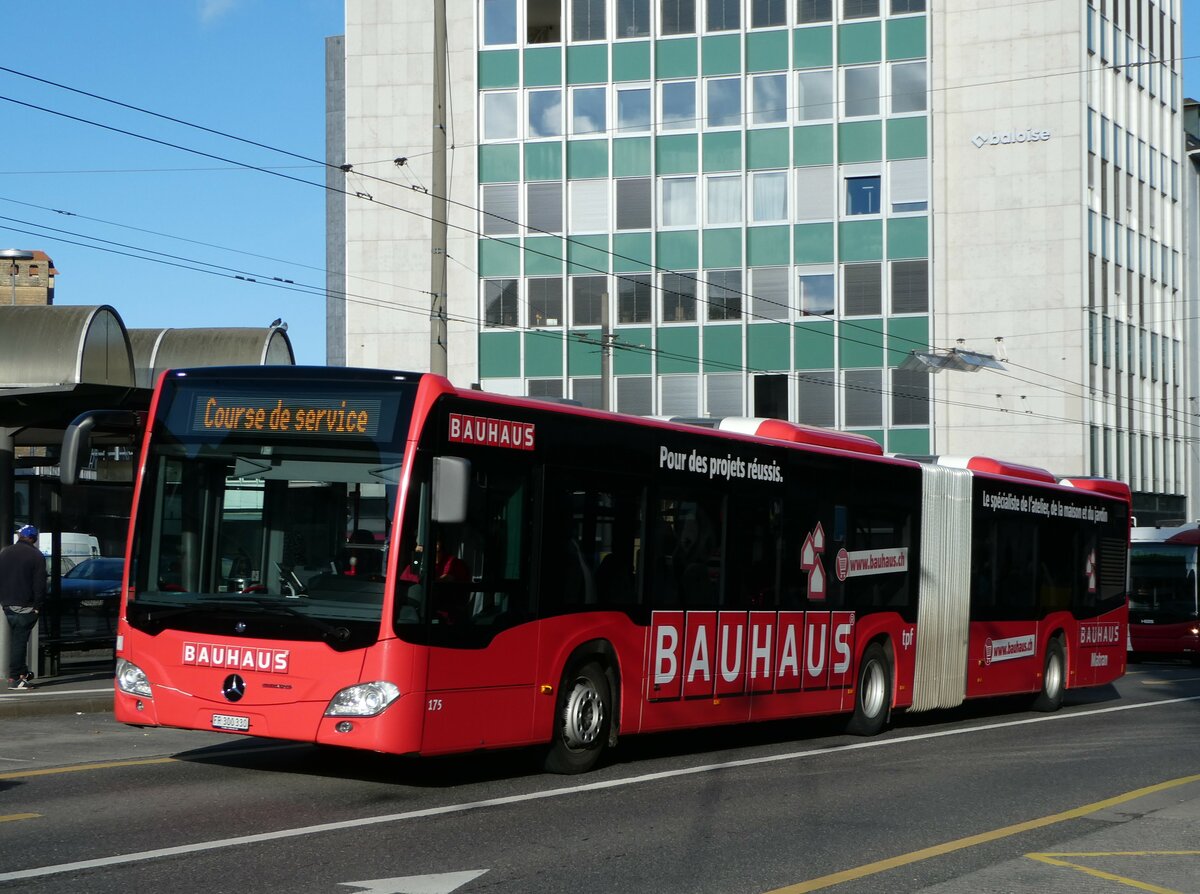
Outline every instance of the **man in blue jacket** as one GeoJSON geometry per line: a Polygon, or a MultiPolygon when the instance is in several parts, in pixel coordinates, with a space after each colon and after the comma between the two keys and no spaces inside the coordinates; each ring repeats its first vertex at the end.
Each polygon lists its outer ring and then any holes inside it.
{"type": "Polygon", "coordinates": [[[38,531],[33,525],[25,525],[18,532],[16,542],[0,551],[0,601],[11,632],[8,677],[8,688],[12,690],[26,690],[33,676],[27,663],[28,643],[32,629],[37,625],[40,610],[46,591],[47,576],[45,558],[37,547],[38,531]]]}

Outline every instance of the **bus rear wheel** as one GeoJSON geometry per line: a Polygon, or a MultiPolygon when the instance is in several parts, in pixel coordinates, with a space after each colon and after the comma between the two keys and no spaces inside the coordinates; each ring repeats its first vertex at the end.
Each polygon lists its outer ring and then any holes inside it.
{"type": "Polygon", "coordinates": [[[565,675],[559,696],[553,741],[546,755],[544,766],[547,772],[562,774],[573,774],[585,772],[593,768],[607,744],[612,715],[612,698],[607,675],[598,663],[590,662],[565,675]]]}
{"type": "Polygon", "coordinates": [[[1043,712],[1052,712],[1058,710],[1063,703],[1065,687],[1065,655],[1061,640],[1056,638],[1050,640],[1047,649],[1041,691],[1034,701],[1033,710],[1043,712]]]}
{"type": "Polygon", "coordinates": [[[851,735],[870,736],[881,732],[888,719],[891,700],[891,670],[885,651],[879,643],[873,643],[865,650],[859,671],[858,682],[855,692],[855,707],[853,715],[847,724],[846,731],[851,735]]]}

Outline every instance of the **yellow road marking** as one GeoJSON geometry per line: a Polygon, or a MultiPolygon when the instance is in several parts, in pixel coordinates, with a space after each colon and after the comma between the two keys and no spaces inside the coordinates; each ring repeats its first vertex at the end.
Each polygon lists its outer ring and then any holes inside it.
{"type": "Polygon", "coordinates": [[[1112,881],[1155,894],[1185,894],[1181,892],[1070,862],[1057,858],[1068,857],[1076,858],[1083,857],[1146,856],[1200,856],[1200,851],[1135,851],[1131,852],[1088,852],[1066,853],[1029,853],[1027,857],[1050,865],[1074,869],[1105,880],[1112,881]]]}
{"type": "Polygon", "coordinates": [[[32,813],[24,813],[22,814],[0,815],[0,822],[16,821],[37,818],[41,816],[40,814],[32,813]]]}
{"type": "Polygon", "coordinates": [[[1150,786],[1060,813],[1027,821],[933,846],[827,875],[774,890],[766,894],[805,894],[915,863],[1032,830],[1074,819],[1145,796],[1194,782],[1200,781],[1200,773],[1150,786]]]}
{"type": "Polygon", "coordinates": [[[171,757],[148,759],[133,759],[125,761],[116,761],[76,765],[52,768],[24,770],[0,774],[0,780],[17,779],[93,770],[137,766],[143,766],[173,762],[178,759],[171,757]]]}

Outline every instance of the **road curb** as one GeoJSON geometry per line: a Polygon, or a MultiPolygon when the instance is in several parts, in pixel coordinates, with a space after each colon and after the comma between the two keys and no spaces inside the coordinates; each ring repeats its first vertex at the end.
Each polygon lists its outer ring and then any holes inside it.
{"type": "Polygon", "coordinates": [[[57,695],[18,694],[11,697],[0,698],[0,719],[86,713],[103,713],[112,711],[114,698],[112,691],[99,691],[94,695],[57,695]]]}

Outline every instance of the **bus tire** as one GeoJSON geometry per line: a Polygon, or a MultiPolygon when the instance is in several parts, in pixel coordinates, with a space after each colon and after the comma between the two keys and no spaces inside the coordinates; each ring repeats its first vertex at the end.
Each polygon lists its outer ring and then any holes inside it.
{"type": "Polygon", "coordinates": [[[891,678],[891,668],[885,651],[879,643],[872,643],[865,650],[859,670],[858,681],[855,691],[855,709],[846,727],[846,732],[852,735],[869,736],[878,734],[886,725],[890,713],[892,683],[891,678]]]}
{"type": "Polygon", "coordinates": [[[612,697],[607,675],[597,662],[587,662],[564,676],[557,704],[553,740],[546,754],[544,765],[545,771],[560,774],[574,774],[586,772],[593,768],[599,759],[608,741],[612,715],[612,697]]]}
{"type": "Polygon", "coordinates": [[[1057,637],[1050,640],[1047,647],[1041,692],[1035,697],[1032,710],[1043,712],[1054,712],[1062,706],[1065,690],[1066,668],[1065,655],[1061,639],[1057,637]]]}

